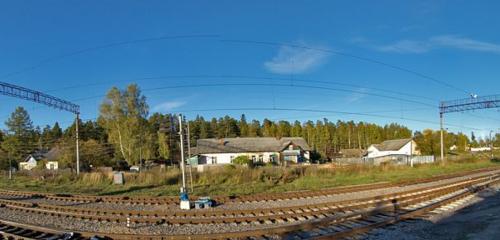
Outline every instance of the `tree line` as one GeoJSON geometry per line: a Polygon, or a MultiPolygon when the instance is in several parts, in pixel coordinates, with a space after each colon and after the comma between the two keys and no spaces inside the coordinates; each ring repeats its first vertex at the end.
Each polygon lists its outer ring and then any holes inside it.
{"type": "MultiPolygon", "coordinates": [[[[179,160],[179,142],[177,132],[171,130],[175,124],[176,114],[150,113],[146,98],[135,83],[124,89],[113,88],[109,90],[100,106],[98,120],[79,121],[79,128],[81,160],[83,168],[116,165],[119,161],[124,161],[131,165],[139,164],[143,160],[162,160],[172,164],[179,160]]],[[[373,123],[348,121],[331,121],[327,119],[306,122],[281,120],[275,121],[268,119],[260,120],[247,120],[243,113],[238,119],[228,116],[206,119],[202,115],[188,121],[190,132],[190,144],[195,147],[197,139],[208,138],[252,137],[303,137],[314,151],[316,158],[333,159],[341,149],[365,149],[372,144],[379,143],[385,140],[413,137],[423,154],[439,155],[439,132],[428,129],[414,133],[407,127],[394,123],[381,126],[373,123]]],[[[53,150],[57,152],[58,160],[61,167],[74,168],[75,150],[75,122],[63,130],[57,122],[51,126],[35,127],[26,110],[19,106],[5,123],[6,129],[0,132],[0,169],[8,169],[8,159],[14,160],[15,166],[29,155],[37,152],[53,150]]],[[[459,151],[465,151],[470,144],[481,144],[474,137],[471,141],[464,133],[446,133],[446,147],[456,145],[459,151]]],[[[500,136],[496,136],[496,141],[500,141],[500,136]]]]}

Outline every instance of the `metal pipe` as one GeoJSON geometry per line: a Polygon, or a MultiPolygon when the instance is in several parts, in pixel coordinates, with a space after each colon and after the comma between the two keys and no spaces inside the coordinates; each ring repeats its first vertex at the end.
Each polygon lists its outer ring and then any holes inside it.
{"type": "Polygon", "coordinates": [[[12,160],[10,156],[10,152],[8,152],[9,164],[9,180],[13,179],[12,178],[12,160]]]}
{"type": "Polygon", "coordinates": [[[185,169],[184,160],[185,162],[184,155],[184,143],[182,127],[182,116],[180,113],[178,117],[179,121],[179,130],[180,138],[181,156],[181,163],[182,181],[182,192],[186,192],[186,182],[185,173],[185,169]]]}
{"type": "Polygon", "coordinates": [[[491,159],[495,158],[494,157],[493,148],[493,141],[492,136],[493,130],[490,130],[489,137],[490,143],[490,147],[491,159]]]}
{"type": "Polygon", "coordinates": [[[76,124],[75,122],[76,130],[76,165],[76,172],[78,176],[80,173],[80,163],[79,146],[79,115],[77,112],[76,117],[76,124]]]}
{"type": "Polygon", "coordinates": [[[445,162],[444,155],[444,131],[443,127],[444,117],[442,112],[440,112],[440,143],[441,153],[440,151],[441,158],[441,162],[443,163],[445,162]]]}
{"type": "MultiPolygon", "coordinates": [[[[188,152],[188,159],[190,160],[191,158],[190,135],[190,128],[189,121],[187,121],[187,134],[188,152]]],[[[194,191],[193,182],[192,168],[192,164],[190,161],[189,167],[190,180],[190,184],[191,192],[193,192],[194,191]]]]}

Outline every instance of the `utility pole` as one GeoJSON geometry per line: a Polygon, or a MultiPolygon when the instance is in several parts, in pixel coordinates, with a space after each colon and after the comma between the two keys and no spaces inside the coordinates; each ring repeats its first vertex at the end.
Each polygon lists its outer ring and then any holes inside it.
{"type": "Polygon", "coordinates": [[[442,164],[445,163],[444,152],[444,129],[443,125],[444,117],[442,112],[440,112],[440,140],[441,156],[441,160],[442,164]]]}
{"type": "Polygon", "coordinates": [[[142,137],[142,133],[140,133],[139,136],[140,144],[141,144],[139,148],[139,172],[142,172],[143,167],[142,158],[142,148],[143,142],[142,137]]]}
{"type": "Polygon", "coordinates": [[[9,180],[12,180],[12,160],[10,156],[10,152],[8,152],[9,164],[9,180]]]}
{"type": "Polygon", "coordinates": [[[181,153],[181,163],[182,181],[182,186],[181,193],[185,193],[186,191],[186,187],[185,168],[184,147],[183,131],[182,122],[182,116],[180,113],[178,117],[179,121],[179,129],[181,153]]]}
{"type": "MultiPolygon", "coordinates": [[[[191,159],[191,155],[190,138],[190,130],[189,121],[187,121],[187,135],[188,153],[188,159],[191,159]]],[[[190,162],[189,167],[190,180],[190,184],[191,192],[195,191],[194,190],[193,183],[192,166],[192,162],[190,162]]]]}
{"type": "Polygon", "coordinates": [[[410,165],[413,169],[413,137],[410,142],[410,165]]]}
{"type": "Polygon", "coordinates": [[[75,125],[76,129],[76,149],[76,172],[78,176],[80,173],[80,163],[79,146],[79,113],[77,113],[75,122],[76,121],[75,125]]]}
{"type": "Polygon", "coordinates": [[[494,157],[493,148],[493,141],[492,136],[493,130],[490,130],[489,136],[490,146],[491,159],[495,158],[494,157]]]}

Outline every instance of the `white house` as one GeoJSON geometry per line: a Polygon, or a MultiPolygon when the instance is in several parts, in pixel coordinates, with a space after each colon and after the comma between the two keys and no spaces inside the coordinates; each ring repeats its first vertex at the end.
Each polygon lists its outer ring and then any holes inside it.
{"type": "Polygon", "coordinates": [[[33,155],[29,155],[24,161],[19,163],[19,169],[22,170],[30,170],[34,169],[37,165],[38,161],[33,155]]]}
{"type": "Polygon", "coordinates": [[[491,151],[491,147],[480,147],[474,148],[474,147],[469,150],[472,152],[478,152],[491,151]]]}
{"type": "Polygon", "coordinates": [[[49,151],[44,153],[40,152],[28,155],[24,161],[19,163],[19,169],[22,170],[31,170],[37,167],[39,161],[42,160],[46,160],[45,167],[46,169],[51,170],[58,170],[58,163],[57,158],[59,154],[59,150],[58,148],[54,148],[49,151]]]}
{"type": "Polygon", "coordinates": [[[232,163],[233,159],[242,155],[247,156],[256,163],[265,163],[272,162],[276,163],[285,162],[301,163],[310,160],[310,147],[303,138],[291,137],[287,137],[279,139],[268,137],[254,137],[252,138],[235,138],[213,139],[201,139],[197,140],[197,147],[193,150],[198,157],[198,164],[228,164],[232,163]]]}
{"type": "Polygon", "coordinates": [[[404,139],[388,140],[383,142],[379,144],[373,144],[367,149],[367,153],[366,157],[371,158],[377,158],[389,156],[411,156],[420,155],[420,151],[419,151],[416,143],[413,139],[409,138],[408,139],[404,139]]]}

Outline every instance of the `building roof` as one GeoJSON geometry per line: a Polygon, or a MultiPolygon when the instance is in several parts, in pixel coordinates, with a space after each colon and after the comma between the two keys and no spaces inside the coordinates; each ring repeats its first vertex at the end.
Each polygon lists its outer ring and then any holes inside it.
{"type": "Polygon", "coordinates": [[[212,139],[201,139],[197,140],[197,146],[193,152],[197,154],[212,153],[229,153],[252,152],[278,152],[283,150],[291,144],[295,145],[306,151],[310,151],[310,148],[306,141],[302,138],[294,137],[286,137],[279,139],[268,137],[251,137],[247,138],[234,138],[212,139]]]}
{"type": "Polygon", "coordinates": [[[344,157],[361,157],[365,155],[366,154],[366,150],[360,149],[342,149],[338,152],[344,157]]]}
{"type": "Polygon", "coordinates": [[[408,139],[403,139],[387,140],[379,144],[374,144],[372,145],[380,151],[395,151],[399,150],[405,145],[409,142],[412,141],[412,138],[406,138],[408,139]]]}
{"type": "Polygon", "coordinates": [[[60,148],[58,147],[53,147],[52,149],[43,155],[44,159],[48,160],[49,161],[57,161],[59,158],[61,154],[60,148]]]}
{"type": "Polygon", "coordinates": [[[55,148],[50,149],[50,151],[44,150],[38,150],[30,154],[26,157],[24,161],[28,162],[31,158],[32,157],[37,161],[44,159],[48,161],[57,161],[60,156],[60,149],[57,147],[53,147],[55,148]]]}

